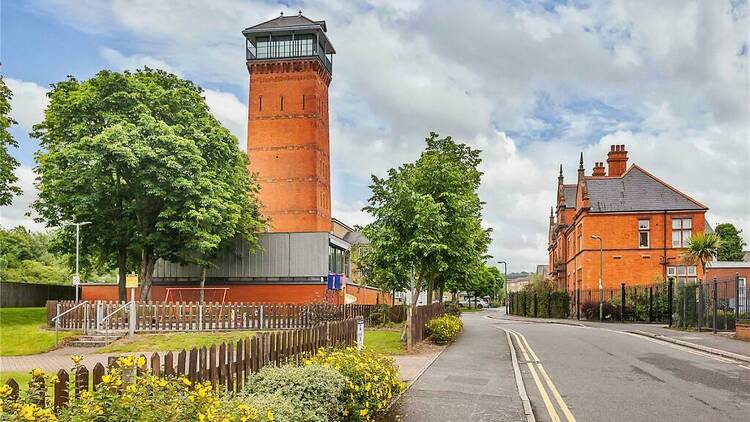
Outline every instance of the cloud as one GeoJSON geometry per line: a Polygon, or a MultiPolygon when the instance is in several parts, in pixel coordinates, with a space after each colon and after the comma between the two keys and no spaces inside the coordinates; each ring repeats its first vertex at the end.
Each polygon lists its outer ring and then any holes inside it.
{"type": "MultiPolygon", "coordinates": [[[[483,150],[485,225],[494,228],[491,254],[509,262],[509,271],[528,270],[547,261],[546,244],[549,207],[554,203],[558,165],[562,162],[568,182],[574,179],[579,150],[584,152],[589,173],[594,161],[604,161],[610,144],[626,144],[632,161],[708,205],[711,223],[731,221],[750,234],[750,167],[750,127],[749,38],[747,3],[724,1],[622,1],[554,4],[543,7],[530,2],[488,2],[476,0],[457,2],[323,0],[303,2],[305,16],[327,20],[329,36],[337,49],[330,92],[334,215],[351,224],[368,221],[359,210],[368,197],[369,174],[383,175],[388,168],[416,159],[430,130],[449,135],[483,150]]],[[[246,119],[244,102],[226,91],[245,92],[247,82],[241,29],[278,15],[280,9],[293,14],[303,3],[274,4],[241,0],[183,1],[178,8],[171,1],[119,0],[111,2],[60,0],[36,0],[35,9],[96,38],[114,34],[128,42],[128,54],[106,49],[110,64],[161,63],[204,86],[222,86],[222,91],[205,91],[212,112],[244,143],[246,119]]]]}
{"type": "Polygon", "coordinates": [[[11,111],[10,115],[17,121],[19,126],[26,132],[30,131],[33,125],[43,120],[44,112],[49,100],[46,96],[47,89],[35,83],[11,78],[6,78],[5,80],[13,95],[11,102],[11,111]]]}
{"type": "Polygon", "coordinates": [[[18,178],[17,184],[22,190],[22,195],[15,197],[11,205],[4,207],[0,207],[0,227],[5,228],[12,228],[21,225],[31,230],[45,230],[45,224],[33,222],[33,218],[38,215],[31,209],[31,205],[37,198],[37,192],[34,186],[35,176],[33,169],[27,166],[21,165],[15,170],[15,174],[18,178]],[[30,216],[26,216],[25,213],[30,213],[30,216]]]}
{"type": "Polygon", "coordinates": [[[204,91],[205,98],[210,110],[218,120],[238,138],[240,148],[245,152],[247,145],[246,139],[247,127],[247,105],[243,103],[233,94],[225,92],[208,89],[204,91]]]}
{"type": "Polygon", "coordinates": [[[100,52],[101,56],[117,71],[142,69],[140,68],[147,67],[154,69],[160,69],[180,76],[180,72],[170,66],[163,60],[150,56],[141,54],[125,55],[115,49],[107,48],[102,48],[100,52]]]}

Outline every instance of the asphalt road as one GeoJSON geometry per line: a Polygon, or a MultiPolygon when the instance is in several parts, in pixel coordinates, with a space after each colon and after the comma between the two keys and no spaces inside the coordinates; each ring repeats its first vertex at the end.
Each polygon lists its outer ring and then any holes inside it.
{"type": "MultiPolygon", "coordinates": [[[[505,336],[504,330],[517,333],[513,338],[525,384],[537,421],[575,420],[581,421],[750,421],[750,365],[710,355],[670,344],[604,328],[577,327],[557,324],[532,323],[487,319],[500,335],[505,336]]],[[[498,312],[487,311],[482,314],[498,316],[498,312]]]]}

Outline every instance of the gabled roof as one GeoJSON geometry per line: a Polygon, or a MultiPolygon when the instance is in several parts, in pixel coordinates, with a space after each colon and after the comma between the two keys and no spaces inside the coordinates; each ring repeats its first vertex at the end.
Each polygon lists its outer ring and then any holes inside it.
{"type": "Polygon", "coordinates": [[[575,208],[576,204],[577,185],[563,185],[563,190],[565,202],[565,206],[569,208],[575,208]]]}
{"type": "Polygon", "coordinates": [[[304,26],[309,26],[316,25],[321,27],[324,32],[327,31],[325,21],[314,21],[300,14],[296,15],[290,16],[280,16],[247,28],[245,30],[254,30],[261,29],[265,30],[272,29],[283,29],[304,26]]]}
{"type": "Polygon", "coordinates": [[[586,181],[589,200],[590,212],[657,211],[682,210],[707,210],[707,207],[667,184],[636,165],[632,165],[621,177],[586,177],[586,181]]]}

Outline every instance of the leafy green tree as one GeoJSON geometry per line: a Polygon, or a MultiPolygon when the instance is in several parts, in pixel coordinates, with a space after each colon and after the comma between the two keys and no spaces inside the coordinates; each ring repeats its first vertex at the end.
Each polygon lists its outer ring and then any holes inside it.
{"type": "MultiPolygon", "coordinates": [[[[132,73],[103,71],[85,82],[71,77],[53,85],[44,121],[35,126],[32,135],[40,140],[42,149],[36,154],[39,196],[34,206],[49,226],[58,226],[67,221],[92,221],[86,228],[85,253],[94,256],[98,264],[118,267],[120,299],[125,299],[124,276],[137,265],[141,283],[141,299],[149,299],[154,265],[161,258],[181,263],[192,263],[207,266],[222,243],[241,235],[253,244],[263,223],[255,196],[257,184],[248,173],[246,155],[239,150],[236,139],[210,113],[200,88],[167,72],[145,68],[132,73]]],[[[75,246],[67,236],[66,248],[75,246]]]]}
{"type": "Polygon", "coordinates": [[[742,238],[741,235],[742,230],[738,230],[733,224],[729,223],[718,224],[715,230],[716,235],[721,239],[721,244],[718,251],[718,261],[742,261],[744,257],[743,247],[747,245],[742,238]]]}
{"type": "MultiPolygon", "coordinates": [[[[48,284],[70,284],[75,256],[71,254],[57,253],[56,243],[59,239],[60,229],[42,232],[32,232],[21,226],[10,229],[0,229],[0,279],[7,281],[48,284]]],[[[85,259],[81,261],[82,278],[87,281],[115,281],[114,275],[107,272],[97,272],[85,259]]]]}
{"type": "Polygon", "coordinates": [[[706,264],[716,258],[722,243],[721,239],[714,233],[707,233],[703,232],[692,236],[688,241],[687,251],[684,253],[683,258],[686,262],[700,265],[704,275],[706,264]]]}
{"type": "Polygon", "coordinates": [[[416,306],[416,299],[423,290],[427,290],[431,302],[434,289],[442,290],[447,284],[467,286],[472,275],[472,270],[483,264],[489,239],[489,232],[481,227],[482,204],[477,193],[482,174],[476,169],[480,162],[479,151],[455,142],[450,137],[442,138],[432,132],[426,140],[426,147],[417,161],[390,170],[386,178],[372,177],[372,195],[365,210],[373,216],[374,221],[362,230],[370,242],[370,250],[362,258],[361,267],[370,282],[384,290],[411,290],[412,312],[416,306]]]}
{"type": "Polygon", "coordinates": [[[484,264],[487,248],[490,242],[490,231],[481,228],[481,216],[483,204],[478,195],[482,173],[477,169],[481,162],[480,151],[463,144],[455,142],[450,136],[442,138],[433,132],[426,140],[426,147],[416,164],[417,178],[416,190],[429,195],[442,206],[444,218],[447,223],[441,233],[442,242],[447,246],[441,253],[441,260],[445,265],[443,269],[429,276],[428,290],[431,298],[433,290],[438,290],[440,301],[443,296],[443,290],[448,286],[454,287],[471,279],[475,275],[473,268],[481,268],[484,264]]]}
{"type": "Polygon", "coordinates": [[[15,168],[19,165],[18,161],[9,153],[8,147],[17,147],[17,142],[14,140],[9,131],[10,126],[16,123],[9,115],[11,107],[10,100],[12,97],[12,93],[5,83],[4,79],[0,76],[0,206],[5,206],[11,204],[13,196],[20,195],[21,191],[19,187],[14,184],[17,182],[17,177],[14,173],[15,168]]]}

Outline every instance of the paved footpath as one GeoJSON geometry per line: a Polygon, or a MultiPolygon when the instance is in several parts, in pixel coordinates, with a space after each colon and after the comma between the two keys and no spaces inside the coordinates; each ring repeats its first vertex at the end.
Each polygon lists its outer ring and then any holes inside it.
{"type": "Polygon", "coordinates": [[[56,372],[60,369],[70,369],[73,365],[70,357],[74,355],[83,355],[83,359],[82,364],[91,370],[97,363],[101,363],[106,366],[110,356],[143,355],[149,358],[153,352],[128,352],[106,353],[92,353],[96,348],[64,347],[48,352],[34,355],[18,356],[0,356],[0,371],[12,371],[27,372],[35,368],[41,369],[49,373],[56,372]]]}
{"type": "Polygon", "coordinates": [[[382,420],[387,421],[407,421],[411,422],[430,421],[525,421],[523,407],[517,388],[513,372],[509,346],[505,335],[492,326],[496,323],[483,316],[495,311],[485,311],[476,313],[465,313],[462,318],[464,322],[464,331],[456,342],[448,347],[405,393],[382,420]]]}

